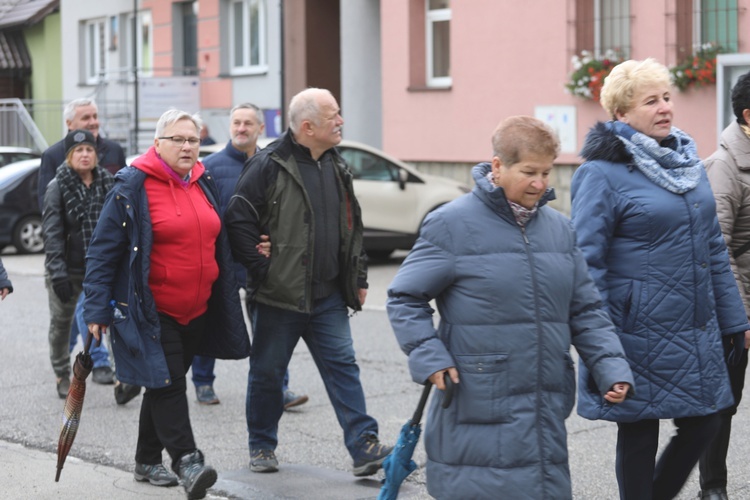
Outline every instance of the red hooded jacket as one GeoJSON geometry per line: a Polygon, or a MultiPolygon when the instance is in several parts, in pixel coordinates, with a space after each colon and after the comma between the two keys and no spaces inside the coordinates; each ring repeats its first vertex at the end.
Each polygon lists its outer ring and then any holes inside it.
{"type": "Polygon", "coordinates": [[[153,244],[150,261],[149,283],[158,311],[172,317],[179,323],[185,325],[206,312],[213,285],[219,275],[219,268],[215,257],[216,239],[221,229],[221,220],[215,207],[211,205],[197,181],[206,170],[201,162],[196,162],[187,181],[181,180],[159,156],[153,146],[146,153],[133,161],[133,166],[145,172],[148,176],[144,184],[146,190],[153,230],[153,244]]]}

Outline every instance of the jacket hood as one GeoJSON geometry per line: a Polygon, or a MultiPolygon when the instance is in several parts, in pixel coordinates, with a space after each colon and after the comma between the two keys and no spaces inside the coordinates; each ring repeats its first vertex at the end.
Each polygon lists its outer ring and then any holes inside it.
{"type": "MultiPolygon", "coordinates": [[[[177,173],[172,170],[157,153],[154,146],[151,146],[146,153],[133,160],[132,166],[144,172],[148,175],[157,179],[167,182],[184,183],[179,177],[177,173]]],[[[187,183],[193,183],[197,181],[205,171],[205,166],[198,160],[190,172],[190,177],[187,183]]]]}
{"type": "Polygon", "coordinates": [[[602,160],[617,163],[630,163],[632,159],[623,142],[619,140],[612,127],[612,122],[597,122],[590,130],[587,135],[582,149],[579,155],[587,161],[602,160]]]}

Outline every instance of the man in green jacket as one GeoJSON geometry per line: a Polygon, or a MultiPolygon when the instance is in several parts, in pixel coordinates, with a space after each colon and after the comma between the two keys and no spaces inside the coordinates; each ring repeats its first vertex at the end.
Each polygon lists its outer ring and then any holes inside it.
{"type": "Polygon", "coordinates": [[[363,249],[361,212],[353,191],[351,174],[335,148],[341,140],[342,117],[336,100],[328,90],[309,88],[296,95],[289,104],[289,129],[276,141],[249,159],[224,216],[234,258],[248,269],[248,310],[252,318],[254,347],[251,355],[246,409],[252,472],[273,472],[279,470],[276,455],[278,423],[283,411],[282,378],[298,340],[303,338],[315,360],[345,436],[345,444],[354,461],[354,476],[367,476],[375,473],[391,450],[378,441],[378,423],[368,415],[353,347],[347,307],[360,311],[367,294],[367,271],[363,249]],[[261,234],[269,235],[272,246],[270,259],[257,252],[261,234]]]}

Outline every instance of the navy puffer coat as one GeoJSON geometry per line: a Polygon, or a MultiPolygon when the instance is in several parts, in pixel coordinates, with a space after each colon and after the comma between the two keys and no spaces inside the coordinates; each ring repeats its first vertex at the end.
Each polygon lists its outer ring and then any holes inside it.
{"type": "Polygon", "coordinates": [[[600,296],[591,278],[568,219],[548,206],[542,206],[523,229],[517,224],[502,188],[494,188],[485,177],[491,165],[479,164],[473,172],[477,185],[472,192],[430,213],[422,227],[419,238],[389,287],[387,307],[391,323],[403,351],[408,355],[412,378],[420,384],[437,371],[456,366],[460,378],[452,404],[446,409],[441,408],[442,392],[432,399],[425,428],[428,493],[439,499],[571,499],[565,420],[575,404],[575,374],[570,352],[571,342],[589,367],[602,396],[615,382],[632,382],[632,376],[611,322],[601,307],[600,296]],[[429,301],[435,298],[441,321],[435,330],[429,301]]]}
{"type": "Polygon", "coordinates": [[[619,335],[635,377],[637,392],[620,405],[606,405],[590,387],[589,373],[585,366],[580,368],[578,413],[583,417],[621,422],[708,415],[730,406],[733,401],[723,354],[721,336],[741,332],[749,328],[743,305],[730,267],[728,254],[717,218],[714,197],[704,171],[697,187],[682,194],[675,194],[653,183],[633,164],[631,156],[607,124],[598,124],[588,135],[582,154],[587,161],[577,170],[572,181],[572,216],[579,243],[619,335]]]}
{"type": "MultiPolygon", "coordinates": [[[[160,339],[160,324],[155,302],[148,283],[153,235],[147,195],[144,186],[146,173],[133,167],[126,167],[117,173],[114,186],[107,198],[88,249],[84,282],[84,318],[87,324],[95,323],[111,326],[113,352],[116,358],[117,376],[121,382],[152,388],[160,388],[170,385],[171,381],[160,339]]],[[[249,356],[251,346],[239,299],[239,289],[234,273],[227,234],[223,226],[216,242],[216,258],[220,272],[218,279],[214,282],[207,312],[209,329],[203,337],[197,354],[222,359],[242,359],[249,356]]],[[[198,183],[213,206],[218,207],[218,192],[209,173],[200,176],[198,183]]]]}

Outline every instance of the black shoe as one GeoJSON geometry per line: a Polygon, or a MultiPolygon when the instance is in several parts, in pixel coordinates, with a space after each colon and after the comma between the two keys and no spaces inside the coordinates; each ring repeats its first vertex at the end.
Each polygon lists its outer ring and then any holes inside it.
{"type": "Polygon", "coordinates": [[[109,366],[102,366],[93,369],[92,373],[93,375],[92,379],[96,383],[104,385],[112,385],[115,381],[114,373],[109,366]]]}
{"type": "Polygon", "coordinates": [[[181,479],[189,500],[200,499],[205,497],[207,489],[211,487],[217,480],[217,472],[210,466],[204,465],[204,456],[200,450],[195,451],[182,456],[178,462],[177,467],[177,473],[181,479]]]}
{"type": "Polygon", "coordinates": [[[205,405],[212,405],[219,404],[220,402],[211,385],[204,385],[202,386],[196,386],[196,395],[198,403],[205,405]]]}
{"type": "Polygon", "coordinates": [[[70,379],[68,374],[57,379],[57,390],[58,396],[62,399],[66,399],[70,388],[70,379]]]}
{"type": "Polygon", "coordinates": [[[309,399],[307,395],[303,395],[299,396],[292,391],[288,389],[283,393],[284,411],[292,407],[298,406],[306,403],[309,399]]]}
{"type": "Polygon", "coordinates": [[[710,488],[712,489],[702,490],[699,494],[699,499],[704,500],[728,500],[727,492],[725,488],[710,488]]]}
{"type": "Polygon", "coordinates": [[[123,405],[125,404],[140,394],[141,388],[140,386],[117,382],[114,388],[115,399],[118,405],[123,405]]]}
{"type": "Polygon", "coordinates": [[[136,481],[144,482],[147,481],[156,486],[162,486],[167,487],[179,485],[179,478],[173,473],[167,470],[161,463],[153,465],[141,464],[136,462],[134,477],[136,481]]]}
{"type": "Polygon", "coordinates": [[[381,468],[384,460],[391,452],[394,449],[381,444],[376,436],[371,435],[366,437],[359,453],[359,457],[354,460],[353,474],[358,477],[373,475],[381,468]]]}
{"type": "Polygon", "coordinates": [[[266,473],[267,472],[274,472],[278,471],[278,462],[276,458],[274,450],[264,449],[256,449],[251,452],[250,470],[254,472],[266,473]]]}

